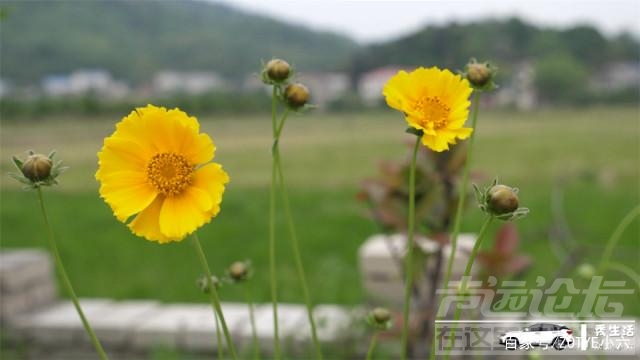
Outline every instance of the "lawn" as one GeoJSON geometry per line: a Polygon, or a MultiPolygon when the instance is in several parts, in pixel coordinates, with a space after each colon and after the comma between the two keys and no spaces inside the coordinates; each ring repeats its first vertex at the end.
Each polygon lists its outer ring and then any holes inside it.
{"type": "MultiPolygon", "coordinates": [[[[552,249],[548,234],[553,221],[551,210],[552,189],[561,189],[567,220],[578,243],[587,250],[587,261],[596,262],[608,237],[625,214],[640,202],[640,147],[639,112],[637,108],[592,108],[588,109],[545,110],[529,113],[501,112],[481,112],[473,168],[489,182],[494,176],[521,189],[521,203],[531,208],[531,215],[518,222],[524,252],[535,260],[526,278],[535,279],[538,275],[551,278],[560,264],[552,249]]],[[[200,273],[190,241],[161,245],[136,238],[112,216],[108,207],[99,199],[93,175],[96,169],[96,153],[119,119],[58,119],[2,123],[0,169],[5,173],[11,170],[10,157],[31,149],[45,152],[55,148],[71,169],[61,177],[61,184],[44,192],[64,260],[77,292],[86,297],[154,298],[166,301],[207,301],[194,285],[200,273]]],[[[407,155],[407,143],[412,138],[403,132],[405,125],[400,115],[389,111],[376,113],[294,116],[288,123],[282,143],[284,165],[307,272],[314,302],[356,304],[365,300],[357,268],[357,249],[366,238],[377,231],[375,224],[365,217],[366,205],[355,199],[361,180],[376,174],[380,160],[401,160],[407,155]]],[[[251,259],[255,266],[254,297],[259,301],[269,301],[267,243],[267,221],[270,160],[270,122],[266,116],[202,118],[202,129],[212,136],[217,146],[216,161],[222,163],[231,176],[220,215],[199,232],[213,271],[219,274],[234,260],[251,259]]],[[[45,246],[46,238],[34,193],[24,192],[6,176],[2,176],[0,191],[1,247],[45,246]]],[[[282,301],[302,302],[284,227],[280,226],[278,242],[278,270],[282,301]]],[[[640,227],[637,220],[624,234],[614,254],[615,259],[638,271],[640,227]]],[[[479,211],[469,207],[462,231],[476,231],[482,219],[479,211]]],[[[637,295],[618,299],[624,304],[626,313],[640,315],[637,295]]],[[[243,300],[243,291],[232,287],[222,289],[223,300],[243,300]]],[[[625,279],[617,274],[610,274],[611,279],[625,279]]]]}

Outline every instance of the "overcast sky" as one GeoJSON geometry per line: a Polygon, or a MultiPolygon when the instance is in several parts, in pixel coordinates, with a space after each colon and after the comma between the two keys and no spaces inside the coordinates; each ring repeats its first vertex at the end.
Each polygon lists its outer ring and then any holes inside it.
{"type": "Polygon", "coordinates": [[[516,15],[524,19],[539,25],[561,27],[587,23],[596,26],[607,35],[616,34],[624,30],[632,32],[636,37],[640,37],[640,0],[602,0],[598,1],[554,0],[484,0],[470,1],[452,0],[392,1],[354,0],[348,1],[324,0],[208,0],[223,2],[250,12],[271,16],[292,23],[301,24],[314,29],[331,31],[345,34],[362,43],[388,40],[414,31],[426,25],[447,23],[454,20],[465,21],[490,17],[504,17],[516,15]]]}

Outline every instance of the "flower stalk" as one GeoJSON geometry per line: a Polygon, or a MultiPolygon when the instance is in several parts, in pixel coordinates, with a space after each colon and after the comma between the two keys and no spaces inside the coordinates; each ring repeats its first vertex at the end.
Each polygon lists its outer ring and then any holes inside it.
{"type": "Polygon", "coordinates": [[[407,358],[409,343],[408,344],[409,332],[409,319],[411,292],[413,284],[413,275],[414,241],[415,213],[415,183],[416,161],[417,154],[421,138],[417,136],[412,155],[410,168],[409,191],[409,202],[408,235],[406,261],[406,277],[404,297],[403,316],[402,345],[402,360],[407,358]]]}
{"type": "MultiPolygon", "coordinates": [[[[486,219],[482,225],[471,253],[466,265],[464,273],[458,291],[462,293],[462,296],[466,296],[467,292],[469,276],[474,262],[476,258],[488,228],[495,217],[492,215],[488,215],[486,219]]],[[[454,344],[455,338],[455,326],[451,329],[451,340],[449,348],[446,353],[444,359],[448,360],[450,356],[450,351],[454,344]]],[[[459,321],[461,314],[461,308],[459,302],[456,302],[456,307],[454,315],[454,325],[459,321]]]]}
{"type": "MultiPolygon", "coordinates": [[[[216,319],[219,319],[226,341],[229,350],[233,359],[237,359],[236,351],[227,326],[222,310],[218,296],[217,289],[212,280],[212,275],[205,255],[200,243],[197,233],[193,232],[193,242],[196,253],[206,277],[209,290],[210,300],[216,319]]],[[[219,342],[218,346],[220,349],[221,345],[219,342]]]]}
{"type": "Polygon", "coordinates": [[[41,187],[37,185],[36,189],[40,207],[48,233],[49,246],[54,256],[56,266],[61,277],[64,287],[65,287],[80,318],[84,328],[98,354],[102,360],[106,360],[108,358],[101,344],[86,318],[70,281],[68,277],[60,256],[55,240],[52,228],[48,219],[43,197],[41,187]]]}
{"type": "Polygon", "coordinates": [[[277,120],[276,116],[277,108],[277,87],[273,85],[272,94],[272,129],[274,141],[272,152],[272,163],[271,172],[270,195],[269,218],[269,257],[270,277],[274,335],[274,359],[280,359],[280,345],[278,323],[278,317],[276,263],[275,238],[275,217],[276,197],[277,165],[275,160],[276,154],[275,150],[277,146],[277,120]]]}
{"type": "Polygon", "coordinates": [[[247,303],[249,310],[250,320],[252,335],[252,343],[254,355],[254,359],[256,360],[260,359],[260,350],[259,345],[256,328],[254,309],[254,306],[249,285],[250,284],[245,284],[245,295],[247,303]]]}

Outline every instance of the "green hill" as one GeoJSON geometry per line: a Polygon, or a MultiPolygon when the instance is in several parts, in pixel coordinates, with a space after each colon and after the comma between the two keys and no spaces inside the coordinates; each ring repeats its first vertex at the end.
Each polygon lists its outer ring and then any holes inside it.
{"type": "Polygon", "coordinates": [[[268,18],[245,13],[222,4],[194,1],[5,1],[1,4],[8,14],[0,23],[1,47],[1,76],[19,84],[36,83],[46,74],[66,73],[79,68],[106,68],[116,77],[138,83],[148,80],[155,72],[165,69],[190,70],[213,70],[229,77],[241,76],[259,70],[260,61],[277,56],[287,59],[302,70],[311,69],[318,70],[344,68],[357,46],[352,40],[335,34],[315,32],[305,28],[289,25],[268,18]]]}

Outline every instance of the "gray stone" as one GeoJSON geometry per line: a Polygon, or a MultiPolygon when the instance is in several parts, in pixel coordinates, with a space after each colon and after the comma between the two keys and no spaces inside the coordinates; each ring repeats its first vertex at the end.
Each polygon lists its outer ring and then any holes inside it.
{"type": "MultiPolygon", "coordinates": [[[[199,351],[204,350],[213,350],[217,348],[217,339],[215,322],[211,306],[200,307],[198,316],[191,317],[184,332],[184,345],[187,349],[199,351]]],[[[235,346],[238,350],[243,346],[245,342],[241,334],[241,330],[246,324],[250,324],[249,310],[247,305],[239,303],[235,304],[229,303],[223,303],[221,306],[225,320],[235,346]]],[[[222,346],[226,349],[228,347],[221,327],[222,346]]]]}
{"type": "MultiPolygon", "coordinates": [[[[305,306],[294,304],[278,304],[279,335],[283,348],[295,340],[298,333],[302,331],[308,331],[307,314],[305,306]]],[[[273,352],[274,338],[273,314],[271,305],[264,305],[256,315],[256,331],[260,345],[261,350],[269,352],[273,352]]],[[[248,320],[240,330],[240,334],[243,339],[251,339],[251,325],[248,320]]]]}
{"type": "Polygon", "coordinates": [[[4,250],[0,252],[0,293],[4,294],[7,293],[19,292],[23,289],[28,288],[34,283],[54,282],[52,261],[48,253],[42,250],[32,249],[27,250],[4,250]]]}
{"type": "MultiPolygon", "coordinates": [[[[69,301],[64,301],[39,312],[19,315],[13,322],[14,328],[20,332],[23,337],[33,342],[43,344],[69,344],[80,341],[84,328],[73,304],[69,301]]],[[[108,310],[113,301],[105,299],[80,299],[80,304],[86,317],[90,323],[100,313],[108,310]]]]}

